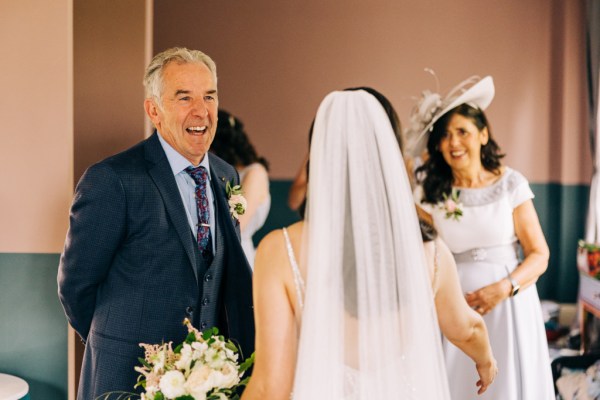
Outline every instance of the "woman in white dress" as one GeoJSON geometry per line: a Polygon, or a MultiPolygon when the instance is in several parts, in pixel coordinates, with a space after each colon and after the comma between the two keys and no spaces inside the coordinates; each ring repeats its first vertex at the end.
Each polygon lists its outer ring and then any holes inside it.
{"type": "Polygon", "coordinates": [[[467,306],[461,292],[451,255],[442,241],[432,240],[424,247],[410,187],[396,135],[400,132],[395,113],[386,99],[372,89],[331,92],[321,103],[315,119],[309,159],[308,201],[304,220],[282,230],[272,231],[258,246],[253,285],[256,326],[255,369],[241,400],[320,399],[352,400],[393,399],[449,399],[447,379],[443,361],[439,329],[474,360],[469,367],[479,375],[468,384],[473,393],[484,392],[495,377],[496,369],[482,318],[467,306]]]}
{"type": "Polygon", "coordinates": [[[253,241],[253,236],[264,224],[270,211],[271,199],[269,188],[268,163],[264,158],[258,156],[245,131],[242,121],[226,111],[219,109],[217,129],[214,141],[209,150],[235,167],[239,174],[240,182],[247,205],[245,213],[239,217],[242,247],[251,267],[253,267],[255,255],[255,247],[253,241]]]}
{"type": "Polygon", "coordinates": [[[532,200],[533,194],[526,179],[518,172],[500,163],[500,149],[493,139],[483,110],[489,105],[495,93],[491,76],[481,79],[475,77],[462,83],[444,99],[427,91],[411,117],[412,126],[408,133],[412,154],[420,155],[426,143],[428,158],[417,171],[419,185],[414,192],[421,216],[433,224],[454,255],[462,288],[469,306],[484,316],[493,349],[498,361],[499,374],[494,385],[480,398],[467,389],[474,376],[468,366],[470,361],[453,345],[445,341],[444,346],[452,399],[550,400],[555,398],[548,349],[540,302],[534,283],[547,268],[549,252],[532,200]],[[524,257],[519,260],[521,249],[524,257]]]}

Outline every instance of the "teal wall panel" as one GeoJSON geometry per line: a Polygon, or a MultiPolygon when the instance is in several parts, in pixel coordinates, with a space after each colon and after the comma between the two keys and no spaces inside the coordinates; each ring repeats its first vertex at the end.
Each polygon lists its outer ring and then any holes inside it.
{"type": "Polygon", "coordinates": [[[253,236],[253,240],[256,246],[265,235],[273,230],[285,227],[299,220],[300,218],[299,214],[288,207],[287,202],[289,190],[292,182],[289,180],[272,180],[270,184],[271,202],[271,208],[264,226],[253,236]]]}
{"type": "Polygon", "coordinates": [[[576,264],[577,241],[583,237],[589,199],[589,185],[563,185],[555,183],[530,185],[536,196],[534,202],[546,239],[550,248],[550,260],[548,268],[545,274],[541,276],[537,284],[540,293],[540,297],[561,302],[573,302],[577,301],[578,283],[578,275],[576,264]]]}
{"type": "Polygon", "coordinates": [[[59,254],[12,254],[0,253],[0,372],[18,376],[26,380],[30,388],[30,399],[35,400],[67,400],[67,322],[58,299],[56,277],[59,258],[59,254]]]}

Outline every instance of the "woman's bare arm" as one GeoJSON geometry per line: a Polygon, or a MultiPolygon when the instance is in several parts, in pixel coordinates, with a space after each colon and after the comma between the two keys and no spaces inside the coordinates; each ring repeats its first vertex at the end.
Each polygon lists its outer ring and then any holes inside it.
{"type": "MultiPolygon", "coordinates": [[[[515,270],[511,272],[510,277],[519,284],[522,290],[535,283],[538,279],[547,269],[549,257],[549,250],[536,213],[532,200],[527,200],[513,210],[513,216],[516,234],[523,248],[525,259],[515,270]]],[[[512,294],[512,284],[507,277],[471,293],[467,293],[466,297],[468,304],[483,315],[489,312],[501,302],[507,299],[512,294]]]]}
{"type": "Polygon", "coordinates": [[[308,154],[307,154],[304,159],[297,172],[291,187],[288,194],[288,205],[292,210],[296,210],[300,207],[304,200],[306,196],[306,192],[308,181],[308,174],[307,170],[308,154]]]}
{"type": "Polygon", "coordinates": [[[260,243],[257,249],[254,268],[253,285],[254,311],[256,327],[255,365],[251,379],[242,396],[242,400],[288,400],[292,389],[297,349],[297,326],[290,295],[293,291],[288,285],[293,283],[292,276],[282,231],[277,230],[268,234],[260,243]]]}
{"type": "Polygon", "coordinates": [[[435,243],[431,242],[426,243],[426,254],[431,265],[434,261],[435,250],[437,253],[438,267],[436,281],[437,290],[435,296],[435,303],[440,327],[445,337],[474,361],[480,378],[476,384],[479,388],[478,394],[485,392],[496,376],[497,368],[490,344],[486,327],[482,317],[469,307],[463,295],[460,285],[454,259],[449,249],[442,240],[436,238],[435,243]],[[437,249],[433,248],[434,244],[437,249]]]}

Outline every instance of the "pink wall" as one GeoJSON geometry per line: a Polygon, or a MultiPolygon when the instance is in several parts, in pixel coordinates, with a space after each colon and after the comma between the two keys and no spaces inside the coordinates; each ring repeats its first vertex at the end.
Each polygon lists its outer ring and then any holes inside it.
{"type": "MultiPolygon", "coordinates": [[[[437,85],[422,68],[436,69],[443,92],[471,74],[494,75],[498,93],[488,112],[496,136],[507,154],[507,163],[525,173],[534,182],[589,183],[591,166],[586,134],[582,17],[582,1],[504,0],[500,6],[477,0],[446,2],[400,0],[340,3],[329,0],[318,2],[283,2],[230,0],[226,2],[193,2],[186,0],[156,0],[154,14],[154,53],[175,44],[199,48],[214,56],[219,66],[221,105],[242,117],[259,151],[271,159],[273,178],[291,178],[306,151],[306,132],[320,100],[328,91],[354,85],[370,85],[379,89],[391,99],[405,122],[413,102],[410,97],[437,85]]],[[[0,3],[0,47],[5,61],[0,79],[2,119],[0,155],[0,252],[59,252],[62,248],[74,181],[88,165],[141,139],[144,132],[141,77],[147,58],[147,0],[124,1],[107,8],[103,1],[56,1],[26,0],[0,3]]]]}
{"type": "Polygon", "coordinates": [[[75,182],[77,182],[85,169],[94,163],[131,146],[144,138],[144,112],[143,108],[144,94],[142,80],[146,62],[145,47],[145,0],[112,1],[109,8],[105,0],[74,0],[74,76],[75,86],[74,99],[75,103],[74,122],[75,133],[74,146],[75,182]]]}
{"type": "Polygon", "coordinates": [[[496,97],[488,112],[496,138],[507,154],[506,162],[524,173],[532,182],[588,183],[591,175],[590,155],[586,149],[584,103],[581,1],[507,0],[497,3],[477,0],[433,1],[385,0],[336,2],[331,0],[294,2],[261,0],[249,1],[237,0],[202,2],[183,0],[155,0],[154,52],[176,45],[202,49],[216,60],[219,70],[220,105],[243,119],[257,149],[271,161],[273,178],[291,178],[302,159],[307,140],[307,131],[320,100],[330,91],[350,86],[369,85],[378,89],[393,101],[402,120],[407,121],[412,104],[411,98],[426,89],[436,90],[436,83],[422,68],[429,67],[436,70],[443,93],[470,75],[493,75],[496,85],[496,97]]]}
{"type": "Polygon", "coordinates": [[[57,253],[62,249],[68,222],[68,211],[72,196],[73,178],[73,148],[72,9],[71,0],[58,0],[50,2],[36,0],[0,1],[0,53],[2,57],[2,72],[0,76],[0,113],[2,122],[0,135],[0,252],[29,253],[57,253]]]}

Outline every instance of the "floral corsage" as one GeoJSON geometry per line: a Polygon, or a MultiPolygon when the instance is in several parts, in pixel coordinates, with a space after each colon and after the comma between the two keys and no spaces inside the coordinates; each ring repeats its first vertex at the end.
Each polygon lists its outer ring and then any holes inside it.
{"type": "Polygon", "coordinates": [[[453,187],[449,197],[445,192],[443,195],[444,200],[440,207],[445,211],[445,216],[448,220],[451,218],[458,221],[463,214],[462,205],[459,201],[460,191],[454,188],[453,187]]]}
{"type": "Polygon", "coordinates": [[[230,341],[219,335],[217,328],[211,328],[201,332],[192,327],[190,321],[186,319],[184,323],[190,332],[184,342],[173,349],[171,342],[159,345],[140,344],[145,350],[145,357],[139,359],[142,365],[134,368],[141,374],[136,386],[141,386],[144,390],[141,396],[141,400],[208,400],[239,399],[238,389],[246,385],[250,378],[241,379],[245,371],[253,364],[254,354],[243,362],[238,365],[238,348],[230,341]]]}
{"type": "Polygon", "coordinates": [[[226,184],[226,192],[228,200],[229,210],[231,215],[235,220],[239,220],[239,217],[245,213],[247,206],[247,201],[243,195],[243,191],[240,185],[233,185],[229,180],[226,184]]]}

